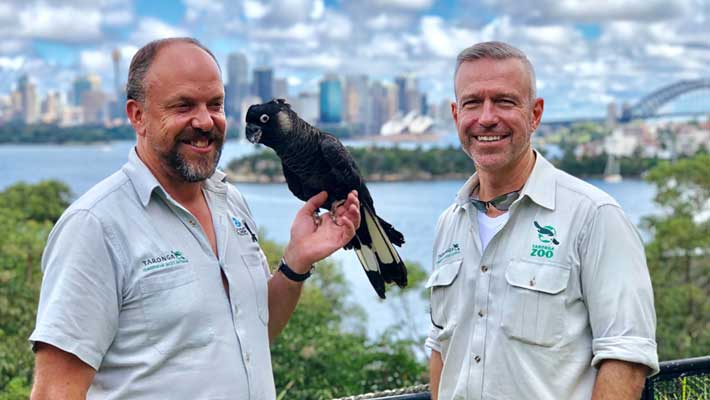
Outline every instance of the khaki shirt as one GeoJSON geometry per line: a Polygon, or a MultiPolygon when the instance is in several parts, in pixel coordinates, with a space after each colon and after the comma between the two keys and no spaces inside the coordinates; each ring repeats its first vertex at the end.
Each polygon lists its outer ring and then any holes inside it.
{"type": "Polygon", "coordinates": [[[434,246],[433,271],[426,285],[431,291],[431,310],[432,328],[426,343],[428,347],[441,353],[444,364],[440,382],[439,399],[590,399],[599,363],[607,358],[646,364],[654,374],[658,369],[655,336],[656,323],[652,289],[640,236],[614,199],[600,190],[555,168],[537,152],[535,166],[518,199],[509,209],[509,219],[482,252],[475,209],[468,199],[479,178],[475,174],[466,182],[453,204],[438,219],[434,246]]]}
{"type": "Polygon", "coordinates": [[[267,329],[268,317],[267,282],[269,275],[265,257],[256,240],[256,226],[244,200],[234,187],[223,182],[224,174],[218,171],[204,183],[203,192],[211,210],[219,256],[215,255],[196,218],[168,195],[133,150],[123,168],[95,186],[68,208],[51,231],[42,261],[43,278],[36,327],[29,340],[45,342],[75,355],[97,371],[87,399],[234,399],[273,400],[275,396],[267,329]],[[220,269],[229,280],[229,299],[222,285],[220,269]]]}

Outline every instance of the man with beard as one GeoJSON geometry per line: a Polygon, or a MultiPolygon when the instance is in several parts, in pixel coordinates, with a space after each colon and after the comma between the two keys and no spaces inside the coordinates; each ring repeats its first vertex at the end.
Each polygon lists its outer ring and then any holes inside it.
{"type": "Polygon", "coordinates": [[[433,271],[426,285],[431,291],[431,329],[426,344],[432,350],[430,364],[432,398],[441,400],[462,399],[555,399],[576,400],[601,399],[639,399],[646,375],[658,372],[653,294],[640,236],[614,199],[602,191],[559,170],[531,147],[531,137],[541,121],[544,100],[535,96],[535,71],[523,52],[505,43],[488,41],[467,48],[458,55],[454,80],[456,100],[450,106],[463,151],[473,160],[477,171],[461,188],[454,203],[439,217],[434,245],[433,271]]]}
{"type": "Polygon", "coordinates": [[[36,327],[30,338],[36,352],[35,381],[31,398],[92,399],[275,399],[275,392],[268,345],[284,328],[297,303],[303,284],[314,263],[348,243],[360,221],[357,193],[350,193],[346,203],[336,210],[337,222],[326,216],[317,224],[312,215],[326,199],[325,192],[311,198],[296,216],[278,271],[271,275],[256,235],[257,227],[243,197],[216,169],[225,135],[224,92],[218,65],[212,53],[192,38],[175,38],[150,42],[136,53],[129,68],[126,110],[138,140],[124,167],[91,189],[67,209],[51,232],[42,261],[43,277],[36,327]]]}

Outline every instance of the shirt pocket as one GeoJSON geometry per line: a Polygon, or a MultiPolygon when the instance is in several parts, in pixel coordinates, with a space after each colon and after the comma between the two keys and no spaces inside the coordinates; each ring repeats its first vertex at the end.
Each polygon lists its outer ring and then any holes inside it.
{"type": "Polygon", "coordinates": [[[570,273],[570,267],[562,264],[517,260],[512,260],[507,268],[505,276],[507,282],[504,307],[501,325],[503,330],[508,337],[532,344],[548,347],[552,346],[560,342],[565,331],[565,321],[567,290],[570,273]]]}
{"type": "Polygon", "coordinates": [[[255,296],[256,306],[259,317],[264,324],[268,324],[269,315],[268,312],[268,277],[265,268],[265,258],[260,251],[257,253],[248,253],[241,256],[244,263],[250,276],[255,296]]]}
{"type": "Polygon", "coordinates": [[[147,333],[151,344],[161,353],[166,354],[173,353],[185,348],[200,347],[204,346],[211,342],[215,333],[204,310],[204,298],[198,281],[191,265],[187,265],[162,272],[142,278],[139,283],[142,297],[141,302],[147,327],[147,333]]]}
{"type": "Polygon", "coordinates": [[[437,340],[442,341],[448,339],[451,335],[456,324],[455,319],[451,317],[456,314],[456,296],[452,294],[453,290],[452,286],[459,275],[463,259],[458,259],[441,264],[434,270],[424,286],[431,291],[431,306],[430,311],[431,321],[434,326],[440,330],[437,340]]]}

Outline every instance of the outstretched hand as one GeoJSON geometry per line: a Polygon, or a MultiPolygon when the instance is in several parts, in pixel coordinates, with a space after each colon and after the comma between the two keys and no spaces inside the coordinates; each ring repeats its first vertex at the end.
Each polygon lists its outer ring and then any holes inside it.
{"type": "Polygon", "coordinates": [[[345,202],[336,208],[335,213],[337,224],[333,219],[329,211],[320,216],[320,223],[315,223],[314,214],[327,199],[327,195],[325,191],[318,194],[309,199],[297,214],[292,224],[290,241],[285,250],[284,257],[287,264],[295,271],[299,273],[305,273],[311,265],[323,259],[344,246],[353,238],[356,229],[360,223],[360,205],[357,192],[353,190],[348,196],[345,202]]]}

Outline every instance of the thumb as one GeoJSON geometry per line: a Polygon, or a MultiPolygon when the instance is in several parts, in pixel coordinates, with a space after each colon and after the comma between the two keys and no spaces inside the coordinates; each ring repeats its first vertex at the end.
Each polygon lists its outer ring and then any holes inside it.
{"type": "Polygon", "coordinates": [[[327,199],[327,191],[323,191],[310,198],[305,204],[302,209],[302,212],[307,213],[305,214],[311,215],[317,211],[320,207],[327,199]]]}

